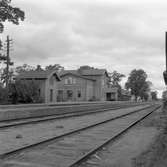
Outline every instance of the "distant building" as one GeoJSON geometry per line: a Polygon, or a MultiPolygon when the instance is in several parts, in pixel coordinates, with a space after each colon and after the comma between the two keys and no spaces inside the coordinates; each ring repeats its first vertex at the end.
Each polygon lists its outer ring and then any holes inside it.
{"type": "Polygon", "coordinates": [[[121,89],[121,100],[124,101],[130,101],[132,98],[131,92],[127,90],[123,89],[121,89]]]}
{"type": "Polygon", "coordinates": [[[88,66],[84,66],[82,67],[81,67],[77,70],[63,70],[59,73],[58,74],[56,70],[51,70],[45,71],[39,68],[35,71],[24,72],[17,76],[16,79],[26,80],[27,82],[30,80],[34,80],[39,86],[39,92],[41,97],[45,103],[53,102],[74,101],[106,101],[106,100],[110,101],[114,101],[118,100],[118,88],[112,88],[110,84],[110,79],[108,75],[108,72],[104,69],[98,69],[92,68],[88,66]]]}
{"type": "Polygon", "coordinates": [[[39,91],[38,89],[41,99],[42,97],[43,102],[47,103],[50,102],[56,102],[57,100],[57,88],[58,84],[57,84],[60,80],[59,76],[58,76],[56,71],[54,70],[47,71],[41,70],[35,70],[37,71],[33,71],[23,72],[15,78],[18,80],[18,79],[27,81],[27,82],[32,80],[38,84],[39,86],[39,91]]]}
{"type": "Polygon", "coordinates": [[[65,70],[60,72],[59,75],[61,79],[61,80],[58,84],[58,94],[57,101],[90,101],[97,100],[101,101],[112,100],[117,100],[118,98],[118,93],[116,88],[111,88],[111,87],[109,83],[109,77],[107,71],[104,69],[98,69],[92,68],[88,66],[85,66],[81,67],[77,70],[65,70]]]}

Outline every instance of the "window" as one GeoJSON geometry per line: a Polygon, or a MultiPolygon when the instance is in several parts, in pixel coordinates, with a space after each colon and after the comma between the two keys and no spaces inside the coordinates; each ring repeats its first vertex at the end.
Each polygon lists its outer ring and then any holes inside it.
{"type": "Polygon", "coordinates": [[[79,89],[77,94],[78,98],[81,98],[81,91],[79,89]]]}
{"type": "Polygon", "coordinates": [[[72,84],[73,82],[72,81],[72,77],[69,77],[68,80],[68,84],[72,84]]]}
{"type": "Polygon", "coordinates": [[[57,100],[58,102],[63,101],[63,90],[58,90],[57,100]]]}
{"type": "Polygon", "coordinates": [[[71,90],[67,90],[67,100],[71,100],[73,96],[73,91],[71,90]]]}
{"type": "Polygon", "coordinates": [[[68,84],[68,79],[65,79],[65,84],[68,84]]]}
{"type": "Polygon", "coordinates": [[[65,79],[65,84],[76,84],[76,78],[69,77],[65,79]]]}
{"type": "Polygon", "coordinates": [[[58,95],[63,95],[63,90],[58,90],[58,95]]]}
{"type": "Polygon", "coordinates": [[[38,93],[40,97],[41,94],[41,89],[38,89],[38,93]]]}

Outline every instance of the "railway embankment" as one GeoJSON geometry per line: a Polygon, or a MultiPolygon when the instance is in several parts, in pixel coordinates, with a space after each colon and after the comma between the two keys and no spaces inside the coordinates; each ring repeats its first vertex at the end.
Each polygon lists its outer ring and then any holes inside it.
{"type": "Polygon", "coordinates": [[[90,109],[88,110],[95,109],[100,109],[105,107],[103,106],[107,106],[107,107],[111,105],[112,107],[112,104],[104,104],[92,103],[94,104],[89,104],[73,105],[71,104],[67,105],[61,104],[63,105],[54,105],[56,106],[50,105],[49,106],[45,105],[28,107],[22,107],[18,108],[18,107],[9,108],[1,109],[0,112],[0,121],[18,119],[29,118],[46,116],[57,115],[74,112],[84,111],[90,109]]]}
{"type": "Polygon", "coordinates": [[[132,160],[133,167],[166,167],[167,165],[167,109],[162,109],[157,112],[153,113],[150,117],[139,125],[146,129],[147,128],[152,128],[157,129],[157,134],[155,138],[154,138],[149,146],[149,147],[142,152],[132,160]]]}
{"type": "Polygon", "coordinates": [[[126,102],[90,102],[88,103],[64,103],[57,105],[59,104],[52,105],[54,104],[46,105],[32,105],[28,106],[24,105],[18,106],[13,106],[3,107],[5,106],[0,107],[0,121],[11,120],[27,118],[41,117],[45,116],[58,115],[64,114],[77,112],[81,112],[87,110],[103,109],[111,107],[117,107],[139,105],[145,104],[144,103],[126,102]]]}

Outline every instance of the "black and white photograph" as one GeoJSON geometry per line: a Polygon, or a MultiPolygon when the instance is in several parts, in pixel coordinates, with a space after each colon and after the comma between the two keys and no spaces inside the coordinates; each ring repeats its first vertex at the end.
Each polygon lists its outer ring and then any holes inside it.
{"type": "Polygon", "coordinates": [[[163,0],[48,0],[0,0],[0,167],[167,167],[167,1],[163,0]]]}

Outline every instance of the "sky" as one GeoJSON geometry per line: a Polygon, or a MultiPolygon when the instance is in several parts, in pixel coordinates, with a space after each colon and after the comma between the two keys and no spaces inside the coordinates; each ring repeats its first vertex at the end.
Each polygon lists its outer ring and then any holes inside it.
{"type": "Polygon", "coordinates": [[[18,7],[25,11],[25,21],[21,22],[19,26],[11,23],[5,23],[5,29],[1,36],[3,41],[8,34],[13,40],[13,48],[11,52],[11,58],[14,62],[15,66],[25,64],[24,63],[35,66],[40,63],[43,67],[50,64],[59,64],[65,67],[65,69],[75,69],[82,65],[89,65],[98,68],[104,68],[111,72],[115,70],[126,75],[122,82],[122,86],[125,83],[130,72],[134,69],[144,69],[148,75],[148,80],[153,83],[152,90],[157,90],[160,96],[165,87],[162,74],[165,69],[165,31],[167,31],[167,2],[160,0],[156,1],[142,0],[138,1],[132,0],[52,0],[29,0],[25,1],[21,0],[12,0],[12,5],[18,7]]]}

